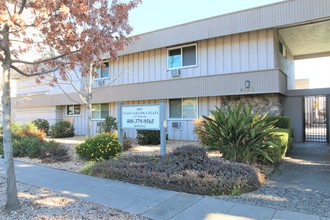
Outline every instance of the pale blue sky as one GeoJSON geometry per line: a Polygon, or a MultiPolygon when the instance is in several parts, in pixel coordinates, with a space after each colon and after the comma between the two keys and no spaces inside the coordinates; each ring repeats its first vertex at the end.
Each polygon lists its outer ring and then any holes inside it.
{"type": "Polygon", "coordinates": [[[134,35],[168,27],[201,19],[246,9],[279,2],[284,0],[211,0],[142,0],[142,4],[141,4],[130,12],[130,23],[134,29],[133,33],[134,35]]]}

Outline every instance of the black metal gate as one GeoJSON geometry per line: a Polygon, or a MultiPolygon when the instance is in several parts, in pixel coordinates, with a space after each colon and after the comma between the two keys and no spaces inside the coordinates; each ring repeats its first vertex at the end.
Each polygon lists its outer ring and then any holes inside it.
{"type": "Polygon", "coordinates": [[[304,97],[304,127],[305,131],[304,138],[306,142],[328,142],[327,115],[327,101],[326,96],[306,96],[308,97],[304,97]]]}

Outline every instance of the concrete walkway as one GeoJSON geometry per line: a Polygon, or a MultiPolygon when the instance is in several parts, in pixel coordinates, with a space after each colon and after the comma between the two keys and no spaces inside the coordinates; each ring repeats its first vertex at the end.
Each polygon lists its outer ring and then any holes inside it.
{"type": "MultiPolygon", "coordinates": [[[[15,161],[16,177],[18,181],[40,187],[47,188],[53,191],[58,192],[129,212],[139,214],[152,219],[175,219],[182,220],[205,219],[209,220],[218,219],[269,219],[330,220],[330,218],[326,218],[314,215],[278,209],[246,204],[214,198],[209,196],[201,196],[159,189],[111,180],[94,177],[46,167],[15,161]]],[[[328,169],[325,170],[326,173],[308,173],[308,178],[297,175],[296,171],[287,168],[291,166],[287,166],[271,177],[271,181],[281,184],[306,184],[310,186],[329,189],[330,182],[328,169]],[[311,180],[305,181],[309,178],[313,178],[311,180]]],[[[313,158],[306,158],[306,153],[310,148],[305,149],[306,145],[302,145],[297,148],[291,165],[298,162],[302,162],[314,164],[318,162],[327,166],[330,162],[330,158],[320,151],[321,157],[313,158]]],[[[0,176],[5,176],[4,163],[4,159],[0,159],[0,176]]],[[[321,148],[327,150],[330,148],[321,148]]]]}
{"type": "MultiPolygon", "coordinates": [[[[325,143],[301,143],[299,144],[295,144],[293,148],[283,160],[280,166],[278,171],[274,173],[271,177],[271,181],[279,185],[292,185],[307,189],[317,189],[326,190],[330,191],[330,145],[325,143]]],[[[329,208],[330,210],[330,203],[329,208]]]]}

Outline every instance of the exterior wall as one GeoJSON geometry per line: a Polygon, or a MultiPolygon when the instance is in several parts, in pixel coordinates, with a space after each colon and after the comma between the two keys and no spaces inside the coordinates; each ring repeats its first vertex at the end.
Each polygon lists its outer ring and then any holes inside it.
{"type": "MultiPolygon", "coordinates": [[[[284,110],[284,115],[290,116],[291,120],[291,126],[293,130],[294,138],[294,142],[299,143],[304,141],[304,96],[312,96],[323,95],[327,96],[327,103],[328,113],[327,118],[329,119],[330,117],[330,110],[329,112],[330,106],[330,88],[327,88],[323,89],[313,89],[293,90],[289,90],[287,96],[283,98],[284,110]]],[[[330,127],[330,120],[328,120],[327,119],[328,126],[327,124],[328,130],[330,127]]]]}
{"type": "MultiPolygon", "coordinates": [[[[264,94],[260,95],[234,96],[219,96],[198,98],[198,117],[202,117],[204,115],[210,115],[210,110],[215,108],[215,106],[220,108],[224,108],[229,105],[238,104],[239,102],[250,103],[253,107],[255,112],[260,109],[261,109],[263,113],[267,112],[271,115],[282,115],[283,113],[282,96],[278,94],[264,94]]],[[[197,137],[194,132],[194,125],[193,120],[189,119],[170,119],[168,115],[168,109],[169,107],[167,102],[167,113],[166,111],[168,139],[173,140],[197,140],[197,137]],[[173,122],[179,122],[182,126],[179,128],[173,128],[172,125],[173,122]]],[[[125,102],[124,105],[151,104],[156,104],[160,102],[156,100],[151,101],[145,101],[125,102]]],[[[136,137],[136,130],[125,130],[127,137],[136,137]]],[[[112,115],[112,116],[117,118],[117,115],[112,115]]]]}
{"type": "Polygon", "coordinates": [[[54,123],[62,118],[58,116],[61,115],[62,111],[63,110],[59,110],[56,106],[49,106],[47,107],[40,107],[28,108],[12,109],[12,118],[13,122],[16,122],[22,124],[26,124],[32,122],[32,121],[40,118],[41,119],[46,119],[49,123],[50,125],[54,124],[54,123]]]}
{"type": "Polygon", "coordinates": [[[295,89],[295,73],[294,58],[291,51],[290,50],[286,44],[286,43],[282,37],[278,34],[274,39],[275,39],[275,45],[276,63],[276,67],[280,69],[282,72],[286,74],[287,78],[287,89],[295,89]],[[285,46],[286,50],[286,55],[285,57],[280,53],[279,48],[279,40],[285,46]]]}
{"type": "MultiPolygon", "coordinates": [[[[263,30],[221,37],[214,38],[197,42],[197,67],[183,68],[180,71],[181,75],[180,78],[197,77],[213,75],[264,70],[274,69],[274,32],[272,28],[267,30],[263,30]]],[[[118,85],[149,82],[165,80],[178,79],[172,77],[170,71],[167,71],[167,48],[161,48],[122,56],[117,62],[112,65],[110,70],[113,79],[118,78],[117,80],[114,80],[113,85],[118,85]]]]}

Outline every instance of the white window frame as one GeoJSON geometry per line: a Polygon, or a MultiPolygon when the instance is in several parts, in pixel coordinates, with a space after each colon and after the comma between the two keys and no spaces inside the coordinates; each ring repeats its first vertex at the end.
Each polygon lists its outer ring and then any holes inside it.
{"type": "Polygon", "coordinates": [[[101,80],[108,79],[110,78],[110,61],[104,61],[100,63],[99,67],[97,67],[95,68],[95,72],[96,72],[98,76],[102,74],[100,73],[102,72],[98,73],[98,70],[102,71],[101,70],[101,66],[106,63],[108,63],[108,77],[96,77],[93,79],[97,81],[97,80],[101,80]]]}
{"type": "Polygon", "coordinates": [[[197,67],[198,59],[197,61],[198,55],[197,57],[198,50],[197,43],[193,43],[195,44],[189,44],[175,47],[167,48],[167,54],[166,59],[167,57],[166,63],[167,61],[167,70],[171,70],[178,69],[188,68],[197,67]],[[183,58],[182,51],[183,51],[182,49],[186,47],[192,47],[190,46],[195,46],[195,57],[196,63],[195,65],[183,66],[183,61],[182,56],[183,58]],[[181,50],[181,60],[180,67],[172,67],[174,68],[169,67],[169,52],[172,50],[178,49],[180,48],[181,50]]]}
{"type": "Polygon", "coordinates": [[[101,109],[102,105],[106,105],[107,104],[108,106],[108,116],[110,116],[110,105],[109,103],[93,103],[92,106],[94,105],[99,105],[99,108],[100,118],[93,118],[93,114],[94,110],[93,112],[93,106],[92,109],[92,120],[97,120],[97,121],[106,119],[104,117],[103,119],[101,114],[102,110],[101,109]]]}
{"type": "Polygon", "coordinates": [[[168,117],[167,115],[168,120],[177,120],[186,121],[184,120],[188,121],[192,120],[197,119],[199,114],[198,109],[198,98],[196,97],[197,98],[192,97],[188,97],[186,98],[172,98],[167,100],[167,104],[168,108],[167,107],[168,117]],[[195,118],[183,118],[183,100],[185,99],[196,99],[196,114],[195,118]],[[171,118],[170,115],[170,100],[174,100],[172,99],[181,99],[181,118],[171,118]]]}
{"type": "Polygon", "coordinates": [[[66,116],[68,117],[72,117],[81,116],[81,105],[66,105],[65,112],[66,110],[66,116]],[[74,114],[74,110],[75,106],[79,106],[79,114],[74,114]],[[68,114],[68,107],[71,106],[73,107],[73,114],[68,114]]]}

